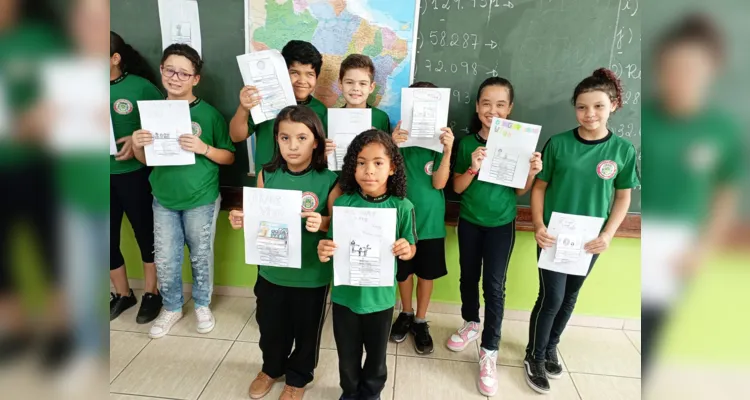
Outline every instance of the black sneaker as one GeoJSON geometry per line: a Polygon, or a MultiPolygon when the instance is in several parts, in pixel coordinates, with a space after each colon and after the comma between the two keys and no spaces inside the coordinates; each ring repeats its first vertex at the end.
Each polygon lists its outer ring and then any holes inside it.
{"type": "Polygon", "coordinates": [[[543,361],[536,361],[528,356],[524,359],[526,378],[527,384],[535,391],[542,394],[546,394],[550,391],[550,387],[543,361]]]}
{"type": "Polygon", "coordinates": [[[110,321],[116,319],[120,314],[133,306],[137,304],[137,300],[131,288],[128,296],[123,296],[114,293],[110,293],[110,321]]]}
{"type": "Polygon", "coordinates": [[[390,334],[390,339],[396,343],[400,343],[404,341],[413,323],[414,317],[413,313],[411,315],[401,312],[393,324],[390,334]]]}
{"type": "Polygon", "coordinates": [[[162,308],[163,300],[160,293],[154,294],[146,292],[142,297],[140,308],[137,315],[136,322],[139,324],[146,324],[156,319],[162,308]]]}
{"type": "Polygon", "coordinates": [[[426,322],[418,323],[414,322],[411,326],[411,331],[414,336],[415,351],[419,354],[430,354],[434,352],[433,345],[433,341],[431,336],[429,332],[429,326],[426,322]]]}
{"type": "Polygon", "coordinates": [[[558,354],[556,348],[552,350],[548,350],[546,354],[545,367],[547,377],[553,379],[559,379],[562,375],[562,366],[558,358],[558,354]]]}

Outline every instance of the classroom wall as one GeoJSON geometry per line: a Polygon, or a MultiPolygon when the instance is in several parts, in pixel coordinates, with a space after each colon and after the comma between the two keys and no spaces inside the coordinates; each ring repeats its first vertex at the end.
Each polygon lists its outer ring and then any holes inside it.
{"type": "MultiPolygon", "coordinates": [[[[640,318],[640,239],[615,238],[609,250],[601,256],[580,294],[575,314],[619,318],[640,318]]],[[[218,220],[215,247],[215,285],[250,287],[256,282],[257,267],[244,264],[243,232],[231,230],[227,211],[221,211],[218,220]]],[[[531,311],[538,291],[538,283],[536,263],[536,245],[532,232],[517,232],[517,237],[507,276],[506,309],[531,311]]],[[[433,301],[460,304],[459,284],[460,268],[458,262],[458,246],[455,228],[448,225],[446,244],[448,275],[436,281],[434,286],[433,301]]],[[[129,224],[125,218],[123,223],[121,248],[127,264],[129,277],[139,279],[143,277],[139,251],[129,224]]],[[[192,282],[187,252],[182,274],[185,282],[192,282]]]]}

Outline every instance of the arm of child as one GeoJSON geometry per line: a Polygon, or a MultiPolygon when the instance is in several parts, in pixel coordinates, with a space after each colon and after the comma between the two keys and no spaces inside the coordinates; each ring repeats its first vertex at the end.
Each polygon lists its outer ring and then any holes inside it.
{"type": "Polygon", "coordinates": [[[598,238],[585,244],[584,248],[588,253],[595,254],[599,254],[605,251],[609,246],[611,241],[620,225],[626,216],[631,202],[631,195],[632,189],[618,189],[615,193],[615,197],[609,219],[606,225],[600,234],[598,238]]]}
{"type": "Polygon", "coordinates": [[[450,176],[450,162],[454,138],[452,131],[448,126],[441,129],[443,132],[440,137],[440,141],[443,145],[443,152],[440,160],[438,169],[433,172],[432,179],[433,187],[438,190],[444,189],[450,176]]]}
{"type": "Polygon", "coordinates": [[[254,124],[247,125],[250,118],[250,109],[260,103],[260,95],[254,86],[246,86],[241,89],[239,97],[240,103],[235,113],[230,122],[229,129],[230,136],[233,142],[240,142],[248,138],[251,133],[251,126],[254,124]]]}

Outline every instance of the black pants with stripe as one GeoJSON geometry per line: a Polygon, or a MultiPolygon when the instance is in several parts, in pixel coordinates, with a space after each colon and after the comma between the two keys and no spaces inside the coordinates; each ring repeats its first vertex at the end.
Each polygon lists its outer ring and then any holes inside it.
{"type": "Polygon", "coordinates": [[[482,277],[483,292],[485,303],[485,320],[481,346],[488,350],[498,350],[504,311],[506,277],[510,258],[515,243],[515,220],[505,225],[494,227],[485,227],[460,219],[458,226],[458,233],[460,265],[460,289],[462,305],[462,318],[468,322],[480,322],[479,310],[480,306],[479,295],[479,282],[482,277]]]}
{"type": "Polygon", "coordinates": [[[256,297],[256,320],[259,326],[260,336],[260,347],[263,359],[262,371],[274,379],[286,375],[286,384],[295,387],[302,388],[312,381],[319,357],[319,351],[329,286],[314,288],[298,288],[275,285],[258,275],[254,290],[256,297]]]}
{"type": "MultiPolygon", "coordinates": [[[[539,294],[531,314],[529,329],[529,342],[525,352],[539,362],[545,360],[547,350],[554,350],[559,343],[562,334],[573,312],[579,292],[585,280],[600,255],[594,254],[586,276],[571,275],[538,268],[539,280],[539,294]]],[[[537,261],[541,252],[541,248],[537,247],[537,261]]]]}
{"type": "Polygon", "coordinates": [[[339,399],[348,400],[378,400],[387,380],[387,368],[386,361],[389,336],[393,315],[393,307],[382,311],[365,314],[357,314],[347,307],[334,303],[332,307],[334,336],[336,341],[339,364],[340,385],[344,394],[339,399]],[[366,353],[364,364],[362,364],[363,348],[366,353]]]}

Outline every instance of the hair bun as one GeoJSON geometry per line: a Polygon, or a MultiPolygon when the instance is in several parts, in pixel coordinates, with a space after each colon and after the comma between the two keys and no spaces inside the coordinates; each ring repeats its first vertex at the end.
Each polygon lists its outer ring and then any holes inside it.
{"type": "Polygon", "coordinates": [[[615,73],[611,70],[607,68],[599,68],[593,72],[592,76],[598,79],[609,82],[614,86],[616,94],[616,99],[618,106],[622,106],[622,96],[623,90],[622,85],[620,80],[615,73]]]}

